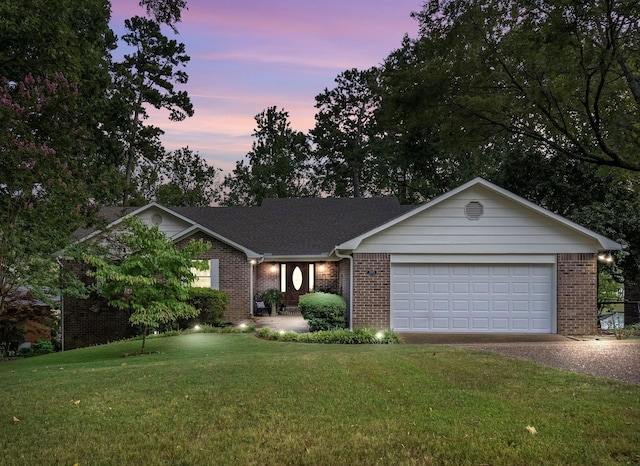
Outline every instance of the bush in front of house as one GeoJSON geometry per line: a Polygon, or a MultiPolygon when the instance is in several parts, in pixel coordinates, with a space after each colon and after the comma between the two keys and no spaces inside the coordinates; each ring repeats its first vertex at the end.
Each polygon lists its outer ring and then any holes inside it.
{"type": "Polygon", "coordinates": [[[26,348],[20,348],[20,354],[24,357],[29,357],[42,355],[52,353],[55,351],[52,341],[41,339],[36,342],[32,343],[30,347],[26,348]]]}
{"type": "Polygon", "coordinates": [[[201,312],[194,320],[201,324],[216,326],[221,325],[224,321],[224,313],[229,303],[229,299],[227,293],[209,288],[203,288],[195,287],[190,289],[188,303],[201,312]]]}
{"type": "Polygon", "coordinates": [[[161,325],[156,329],[161,333],[192,328],[197,325],[221,326],[224,322],[224,313],[228,305],[229,301],[227,293],[209,288],[201,287],[194,287],[189,289],[189,296],[187,303],[195,308],[200,312],[194,317],[184,318],[165,324],[161,325]]]}
{"type": "Polygon", "coordinates": [[[307,320],[309,327],[312,332],[327,330],[343,329],[347,327],[345,319],[346,303],[345,299],[338,295],[334,294],[319,292],[315,292],[306,294],[300,297],[298,306],[304,319],[307,320]]]}
{"type": "Polygon", "coordinates": [[[396,333],[390,330],[384,330],[380,331],[368,329],[357,329],[352,331],[347,329],[327,330],[315,332],[298,334],[292,331],[282,331],[274,330],[268,327],[262,327],[256,331],[256,336],[263,339],[268,340],[287,342],[315,343],[336,344],[394,344],[401,343],[401,337],[396,333]]]}

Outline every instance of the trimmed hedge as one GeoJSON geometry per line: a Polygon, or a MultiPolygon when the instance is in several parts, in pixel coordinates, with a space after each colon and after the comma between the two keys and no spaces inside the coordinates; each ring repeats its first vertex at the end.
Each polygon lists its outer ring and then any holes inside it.
{"type": "Polygon", "coordinates": [[[299,334],[293,331],[282,331],[274,330],[268,327],[262,327],[256,331],[256,336],[268,340],[288,342],[314,343],[337,344],[392,344],[401,343],[401,337],[391,330],[379,331],[368,329],[357,329],[353,331],[343,329],[328,331],[321,331],[309,333],[303,333],[299,334]]]}
{"type": "Polygon", "coordinates": [[[338,295],[321,292],[315,292],[306,294],[300,297],[298,306],[304,319],[307,320],[309,327],[312,332],[327,330],[343,329],[347,327],[345,319],[346,303],[345,299],[338,295]]]}

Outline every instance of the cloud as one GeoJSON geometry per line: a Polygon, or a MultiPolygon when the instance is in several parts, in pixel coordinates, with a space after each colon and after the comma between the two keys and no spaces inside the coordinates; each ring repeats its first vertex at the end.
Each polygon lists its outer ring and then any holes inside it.
{"type": "MultiPolygon", "coordinates": [[[[353,68],[365,69],[380,64],[391,51],[400,46],[404,33],[415,36],[418,24],[410,18],[410,11],[420,9],[421,0],[268,0],[188,0],[188,10],[184,12],[176,40],[184,42],[191,60],[186,68],[190,78],[188,84],[180,89],[187,90],[194,104],[195,116],[182,122],[169,122],[166,112],[151,110],[148,122],[164,129],[163,142],[168,149],[173,150],[187,145],[227,173],[250,151],[255,123],[254,116],[272,105],[289,111],[292,128],[306,132],[314,126],[315,96],[334,85],[334,79],[342,71],[353,68]]],[[[112,0],[113,26],[120,35],[124,18],[143,13],[136,0],[112,0]]]]}

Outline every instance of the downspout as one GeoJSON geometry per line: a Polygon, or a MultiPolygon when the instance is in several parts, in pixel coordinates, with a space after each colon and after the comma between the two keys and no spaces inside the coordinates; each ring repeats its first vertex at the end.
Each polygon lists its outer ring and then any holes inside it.
{"type": "Polygon", "coordinates": [[[254,265],[258,265],[264,261],[264,255],[257,261],[254,259],[249,260],[250,268],[250,316],[254,317],[254,265]]]}
{"type": "Polygon", "coordinates": [[[354,278],[354,274],[353,257],[350,255],[343,255],[339,253],[337,247],[335,247],[334,250],[336,257],[349,260],[349,276],[350,274],[349,281],[349,330],[353,330],[353,306],[354,278]]]}
{"type": "MultiPolygon", "coordinates": [[[[61,352],[64,352],[65,348],[65,333],[64,310],[64,294],[60,286],[60,306],[61,318],[60,324],[61,346],[61,352]]],[[[60,285],[62,284],[62,277],[63,265],[57,256],[55,259],[59,267],[59,274],[60,285]]]]}

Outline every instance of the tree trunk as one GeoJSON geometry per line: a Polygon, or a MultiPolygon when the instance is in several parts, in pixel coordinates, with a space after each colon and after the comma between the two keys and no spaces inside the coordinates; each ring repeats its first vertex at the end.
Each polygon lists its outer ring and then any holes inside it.
{"type": "Polygon", "coordinates": [[[142,345],[141,354],[144,354],[145,352],[145,346],[147,333],[148,329],[148,325],[144,325],[143,334],[142,345]]]}

